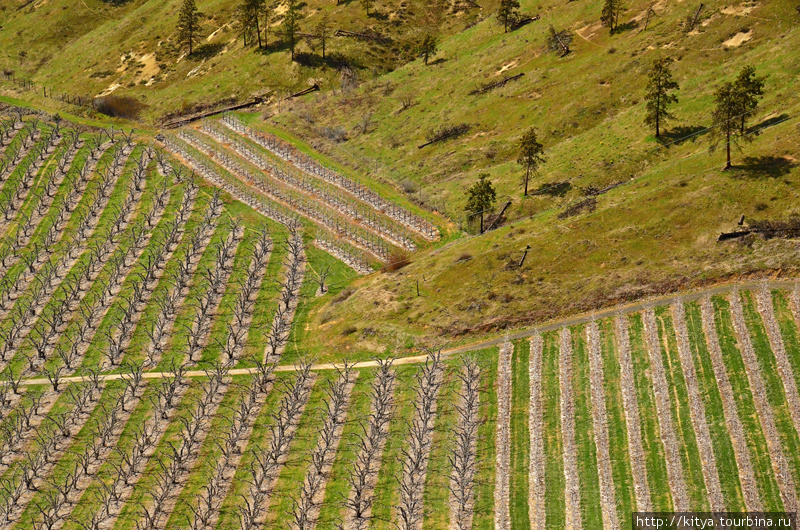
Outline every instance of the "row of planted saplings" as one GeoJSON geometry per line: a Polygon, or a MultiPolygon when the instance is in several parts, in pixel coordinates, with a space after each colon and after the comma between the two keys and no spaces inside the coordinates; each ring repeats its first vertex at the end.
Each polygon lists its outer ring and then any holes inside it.
{"type": "Polygon", "coordinates": [[[277,186],[275,182],[248,169],[232,157],[224,150],[220,150],[204,141],[195,133],[187,129],[182,129],[179,133],[179,137],[204,154],[219,162],[221,166],[232,173],[243,177],[265,194],[277,201],[281,202],[302,215],[321,224],[334,233],[356,245],[372,253],[380,259],[385,260],[389,255],[389,248],[384,240],[368,231],[354,225],[349,220],[333,213],[330,208],[323,207],[320,203],[305,196],[277,186]]]}
{"type": "Polygon", "coordinates": [[[299,151],[293,146],[274,135],[256,131],[248,127],[232,113],[224,113],[222,123],[232,130],[248,138],[283,159],[292,163],[306,172],[333,184],[348,192],[353,196],[366,203],[376,210],[384,213],[391,218],[431,240],[438,238],[438,231],[434,225],[420,216],[413,214],[404,208],[391,203],[370,188],[318,163],[315,159],[299,151]]]}
{"type": "Polygon", "coordinates": [[[112,222],[105,225],[102,239],[87,247],[79,245],[62,257],[55,267],[55,280],[48,283],[44,293],[51,298],[59,288],[63,296],[55,296],[55,304],[47,304],[28,335],[28,340],[37,354],[29,357],[29,370],[36,371],[54,352],[54,346],[67,329],[77,329],[78,350],[83,354],[95,335],[100,321],[111,306],[118,290],[131,268],[143,251],[152,234],[152,228],[164,212],[169,195],[167,187],[153,189],[154,201],[142,219],[131,225],[137,206],[141,200],[146,176],[144,166],[133,172],[132,181],[112,222]],[[101,288],[100,296],[92,297],[87,296],[97,285],[101,288]],[[108,276],[104,279],[99,276],[107,268],[108,276]],[[123,241],[127,244],[122,250],[116,251],[123,241]],[[86,260],[79,260],[86,250],[86,260]],[[85,317],[75,322],[78,315],[85,317]]]}
{"type": "MultiPolygon", "coordinates": [[[[234,151],[271,176],[280,180],[290,186],[313,196],[334,210],[372,229],[391,243],[412,251],[416,249],[416,245],[408,233],[402,228],[379,216],[375,210],[350,198],[344,193],[331,186],[323,186],[319,180],[299,171],[293,171],[290,166],[279,164],[272,159],[259,153],[239,139],[208,122],[204,122],[200,127],[204,132],[221,143],[230,146],[234,151]]],[[[214,148],[187,129],[184,134],[208,150],[214,148]]],[[[239,164],[238,171],[244,171],[248,178],[261,180],[259,176],[254,174],[239,164]]]]}
{"type": "MultiPolygon", "coordinates": [[[[117,180],[121,175],[123,166],[114,164],[105,171],[93,201],[81,212],[74,239],[65,242],[62,255],[34,252],[39,263],[32,261],[29,267],[19,272],[19,276],[7,285],[9,291],[0,298],[5,301],[4,314],[10,314],[11,327],[2,327],[0,337],[3,341],[2,358],[6,361],[33,329],[33,325],[38,319],[41,309],[59,286],[67,293],[78,291],[69,301],[69,306],[78,301],[83,293],[82,286],[91,281],[111,254],[110,250],[116,245],[116,239],[131,212],[140,193],[132,185],[124,203],[125,207],[119,211],[113,224],[109,227],[90,245],[90,238],[93,234],[117,180]],[[71,274],[66,285],[60,285],[81,255],[87,249],[91,249],[89,261],[83,263],[78,274],[71,274]]],[[[118,157],[125,158],[124,149],[117,150],[118,157]]],[[[59,310],[54,316],[65,314],[59,310]]]]}

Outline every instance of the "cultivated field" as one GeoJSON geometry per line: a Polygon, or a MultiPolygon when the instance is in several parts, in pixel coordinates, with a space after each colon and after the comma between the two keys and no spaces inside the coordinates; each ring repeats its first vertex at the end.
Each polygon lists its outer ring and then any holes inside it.
{"type": "Polygon", "coordinates": [[[11,112],[0,124],[2,234],[0,296],[0,524],[4,529],[340,528],[623,528],[634,510],[797,510],[800,476],[800,290],[760,288],[703,294],[644,306],[609,317],[534,333],[532,338],[457,356],[431,351],[412,364],[394,360],[315,367],[297,349],[298,323],[319,286],[309,276],[332,261],[303,234],[324,224],[309,213],[301,223],[293,215],[301,208],[280,198],[302,195],[315,212],[341,216],[351,227],[329,235],[347,249],[359,248],[361,233],[398,249],[435,236],[412,216],[376,203],[381,197],[325,176],[302,176],[295,159],[278,156],[223,120],[169,137],[165,143],[204,176],[254,204],[252,209],[213,189],[159,151],[117,132],[78,134],[40,115],[11,112]],[[286,196],[247,194],[238,184],[258,175],[264,181],[248,183],[286,196]]]}

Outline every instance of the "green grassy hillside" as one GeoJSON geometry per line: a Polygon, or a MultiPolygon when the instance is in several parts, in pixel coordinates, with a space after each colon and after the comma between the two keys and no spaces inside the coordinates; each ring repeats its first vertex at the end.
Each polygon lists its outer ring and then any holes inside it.
{"type": "MultiPolygon", "coordinates": [[[[0,48],[0,67],[58,92],[87,97],[112,93],[136,96],[147,105],[145,118],[159,117],[164,113],[230,98],[243,100],[255,94],[281,96],[317,82],[327,89],[339,88],[341,79],[339,69],[348,65],[360,78],[369,78],[402,65],[411,57],[423,28],[435,27],[447,34],[453,33],[481,14],[477,9],[458,8],[449,19],[432,19],[426,2],[415,0],[379,2],[368,16],[358,1],[336,2],[314,0],[300,3],[302,19],[299,30],[304,34],[313,33],[323,11],[328,13],[332,32],[341,29],[357,32],[370,32],[387,37],[389,42],[381,44],[350,38],[331,38],[324,62],[314,41],[301,35],[296,62],[290,61],[288,48],[277,36],[285,7],[282,2],[268,2],[275,8],[265,49],[244,45],[238,28],[237,0],[201,0],[196,3],[201,14],[199,43],[191,56],[179,45],[176,27],[181,0],[137,0],[121,1],[85,0],[76,3],[65,0],[10,0],[0,4],[0,48]]],[[[485,6],[489,11],[497,2],[493,0],[485,6]]]]}

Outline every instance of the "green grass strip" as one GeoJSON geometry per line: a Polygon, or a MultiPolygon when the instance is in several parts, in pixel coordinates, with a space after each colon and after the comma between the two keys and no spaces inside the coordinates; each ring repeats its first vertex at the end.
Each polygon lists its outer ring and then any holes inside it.
{"type": "Polygon", "coordinates": [[[372,518],[371,527],[377,530],[388,530],[396,528],[391,522],[395,506],[399,497],[397,479],[402,475],[402,455],[400,450],[405,443],[407,427],[415,412],[414,405],[416,383],[413,376],[418,368],[411,365],[397,366],[397,377],[395,385],[395,396],[396,410],[393,418],[389,425],[389,432],[382,456],[382,463],[377,480],[372,511],[372,518]]]}
{"type": "Polygon", "coordinates": [[[690,348],[694,361],[700,392],[702,396],[714,453],[717,463],[719,477],[723,495],[728,509],[732,511],[746,511],[734,449],[727,427],[721,395],[718,388],[706,341],[699,304],[695,302],[685,304],[685,316],[690,348]]]}
{"type": "Polygon", "coordinates": [[[545,432],[543,434],[545,461],[545,492],[546,526],[550,528],[563,528],[566,520],[565,487],[561,425],[560,404],[561,396],[559,378],[559,356],[560,352],[558,335],[554,331],[543,335],[544,344],[543,348],[542,393],[545,432]]]}
{"type": "Polygon", "coordinates": [[[653,389],[653,383],[650,373],[649,359],[644,337],[644,328],[641,315],[637,313],[629,317],[630,345],[642,427],[642,443],[646,458],[646,465],[653,509],[657,511],[670,511],[673,507],[667,474],[664,448],[661,439],[653,389]]]}
{"type": "Polygon", "coordinates": [[[362,426],[368,424],[371,407],[371,385],[376,369],[361,369],[352,391],[347,415],[342,433],[342,438],[338,447],[326,487],[324,500],[320,510],[317,526],[317,530],[336,530],[339,526],[344,524],[345,512],[343,502],[350,493],[348,478],[359,451],[358,441],[363,433],[362,426]]]}
{"type": "Polygon", "coordinates": [[[478,430],[478,435],[475,483],[476,482],[473,526],[475,530],[489,530],[494,528],[494,494],[496,475],[496,459],[495,436],[498,410],[496,388],[498,352],[497,347],[476,352],[481,359],[485,359],[483,366],[484,386],[486,393],[480,397],[481,411],[483,421],[478,430]]]}
{"type": "Polygon", "coordinates": [[[266,525],[278,528],[289,528],[293,519],[291,512],[295,499],[299,499],[300,495],[310,463],[309,456],[318,444],[318,432],[323,422],[325,410],[326,390],[329,382],[338,378],[338,373],[334,371],[322,371],[316,373],[317,379],[309,397],[309,401],[302,415],[293,439],[290,445],[288,459],[281,469],[279,478],[271,495],[269,509],[266,519],[266,525]]]}
{"type": "Polygon", "coordinates": [[[773,291],[773,302],[775,310],[775,315],[779,325],[783,339],[787,355],[791,364],[797,385],[800,387],[800,330],[795,322],[789,303],[788,294],[784,291],[773,291]]]}
{"type": "Polygon", "coordinates": [[[460,368],[460,359],[445,360],[445,369],[443,375],[442,383],[437,400],[437,410],[424,490],[424,515],[423,528],[447,528],[450,518],[450,508],[449,475],[451,470],[448,458],[452,451],[453,441],[453,434],[457,428],[458,418],[455,408],[458,398],[457,393],[460,387],[457,373],[460,368]]]}
{"type": "Polygon", "coordinates": [[[573,367],[572,389],[575,407],[574,411],[575,421],[575,441],[578,454],[578,472],[580,487],[582,519],[588,528],[595,521],[602,522],[602,516],[599,480],[591,400],[591,389],[589,371],[588,347],[585,326],[581,325],[572,329],[573,367]]]}
{"type": "Polygon", "coordinates": [[[512,355],[512,391],[511,414],[511,466],[510,489],[510,515],[512,528],[523,529],[530,527],[529,508],[529,477],[530,455],[529,411],[530,403],[530,374],[529,370],[530,350],[530,342],[525,340],[514,342],[514,349],[512,355]]]}

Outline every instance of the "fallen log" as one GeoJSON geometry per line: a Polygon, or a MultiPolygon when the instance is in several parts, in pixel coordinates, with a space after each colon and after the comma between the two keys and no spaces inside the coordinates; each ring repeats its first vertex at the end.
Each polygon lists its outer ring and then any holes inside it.
{"type": "Polygon", "coordinates": [[[221,108],[207,111],[180,118],[164,124],[163,127],[167,129],[173,129],[204,118],[230,111],[238,110],[254,106],[263,103],[264,98],[260,97],[256,97],[251,100],[250,101],[221,108]]]}
{"type": "Polygon", "coordinates": [[[305,95],[312,92],[319,91],[320,89],[319,85],[315,83],[314,85],[306,89],[291,95],[287,96],[285,99],[289,99],[299,97],[303,95],[305,95]]]}
{"type": "Polygon", "coordinates": [[[718,242],[745,237],[750,234],[758,234],[763,235],[766,239],[779,238],[793,238],[800,237],[796,229],[787,228],[785,229],[752,229],[738,230],[733,232],[721,233],[718,238],[718,242]]]}
{"type": "Polygon", "coordinates": [[[526,74],[521,73],[510,77],[506,77],[501,80],[486,84],[470,92],[469,95],[479,95],[503,86],[512,81],[518,80],[526,74]]]}
{"type": "Polygon", "coordinates": [[[369,33],[353,32],[345,30],[339,29],[334,34],[334,36],[341,37],[350,37],[359,39],[364,40],[368,40],[385,43],[389,41],[389,38],[379,34],[369,33]]]}

